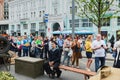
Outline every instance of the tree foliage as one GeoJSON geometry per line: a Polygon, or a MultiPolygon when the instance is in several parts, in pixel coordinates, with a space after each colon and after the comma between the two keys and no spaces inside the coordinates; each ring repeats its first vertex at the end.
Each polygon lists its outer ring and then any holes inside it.
{"type": "Polygon", "coordinates": [[[115,0],[75,0],[75,1],[77,4],[79,10],[78,15],[81,17],[85,17],[89,19],[92,19],[92,23],[93,23],[98,27],[98,31],[100,34],[100,30],[103,23],[104,24],[108,19],[112,18],[113,15],[119,12],[119,10],[110,10],[111,6],[113,7],[113,4],[115,8],[116,7],[119,7],[117,6],[116,6],[112,3],[114,3],[115,0]],[[110,13],[108,12],[112,12],[112,14],[107,16],[106,18],[106,14],[110,13]]]}

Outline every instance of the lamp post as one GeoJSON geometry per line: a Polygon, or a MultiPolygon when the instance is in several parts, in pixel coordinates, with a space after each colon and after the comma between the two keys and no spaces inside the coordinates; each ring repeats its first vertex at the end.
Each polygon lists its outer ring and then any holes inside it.
{"type": "Polygon", "coordinates": [[[75,32],[75,19],[74,21],[75,15],[75,4],[74,0],[72,0],[72,37],[73,39],[75,35],[74,30],[75,32]]]}

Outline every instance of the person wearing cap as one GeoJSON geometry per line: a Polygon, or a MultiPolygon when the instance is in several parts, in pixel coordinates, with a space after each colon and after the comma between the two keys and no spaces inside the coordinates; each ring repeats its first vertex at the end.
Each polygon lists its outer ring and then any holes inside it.
{"type": "Polygon", "coordinates": [[[101,34],[97,34],[96,38],[97,39],[93,41],[92,44],[92,49],[94,50],[95,56],[95,70],[97,73],[97,70],[101,67],[105,65],[105,49],[107,49],[105,42],[101,39],[101,34]],[[100,65],[100,63],[101,63],[101,64],[100,65]]]}
{"type": "Polygon", "coordinates": [[[52,49],[50,50],[49,57],[49,61],[45,63],[43,67],[44,67],[45,72],[47,73],[50,78],[55,78],[55,74],[57,74],[57,78],[59,78],[60,77],[62,72],[59,68],[60,63],[60,59],[61,55],[58,48],[57,47],[57,43],[54,41],[53,40],[51,46],[52,44],[52,49]],[[52,66],[53,68],[54,69],[51,68],[52,66]]]}

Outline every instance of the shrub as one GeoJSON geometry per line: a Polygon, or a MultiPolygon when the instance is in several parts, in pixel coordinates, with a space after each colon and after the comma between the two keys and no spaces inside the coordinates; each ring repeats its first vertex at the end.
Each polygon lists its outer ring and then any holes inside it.
{"type": "Polygon", "coordinates": [[[9,72],[5,72],[4,71],[0,72],[0,80],[16,80],[14,76],[12,76],[9,72]]]}

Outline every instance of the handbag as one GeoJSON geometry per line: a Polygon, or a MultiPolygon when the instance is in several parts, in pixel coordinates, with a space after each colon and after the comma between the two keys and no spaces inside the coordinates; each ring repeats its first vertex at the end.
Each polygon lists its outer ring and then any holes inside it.
{"type": "Polygon", "coordinates": [[[68,55],[70,58],[73,54],[73,52],[71,48],[68,54],[68,55]]]}
{"type": "Polygon", "coordinates": [[[68,52],[70,49],[68,48],[63,48],[65,49],[63,50],[68,52]]]}
{"type": "Polygon", "coordinates": [[[120,68],[120,51],[116,58],[114,62],[113,67],[118,68],[120,68]]]}

